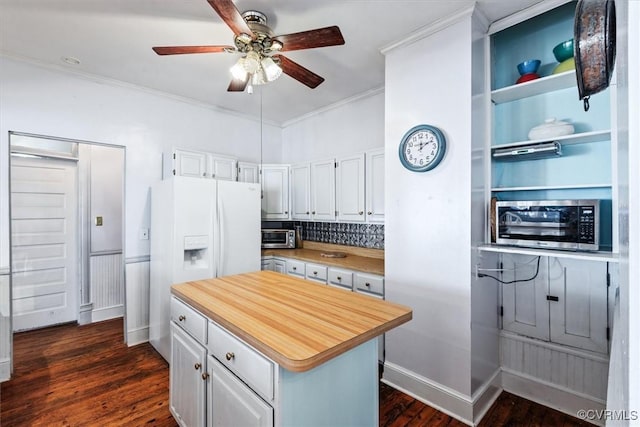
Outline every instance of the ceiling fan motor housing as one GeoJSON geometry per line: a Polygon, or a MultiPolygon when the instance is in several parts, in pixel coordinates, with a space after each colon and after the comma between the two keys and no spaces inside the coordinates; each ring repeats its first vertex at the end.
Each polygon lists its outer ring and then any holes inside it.
{"type": "Polygon", "coordinates": [[[272,39],[274,35],[273,31],[266,25],[267,20],[266,15],[258,11],[250,10],[242,13],[242,17],[246,22],[248,26],[254,34],[255,40],[246,34],[239,34],[234,37],[234,42],[239,52],[246,53],[250,51],[256,51],[262,55],[266,55],[278,50],[282,47],[281,43],[274,43],[272,39]]]}

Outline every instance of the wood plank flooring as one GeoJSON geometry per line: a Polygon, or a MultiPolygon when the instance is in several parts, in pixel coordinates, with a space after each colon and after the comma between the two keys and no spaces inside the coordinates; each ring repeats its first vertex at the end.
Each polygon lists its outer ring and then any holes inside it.
{"type": "MultiPolygon", "coordinates": [[[[14,377],[9,381],[1,384],[0,401],[0,423],[1,427],[26,426],[177,426],[168,409],[168,366],[162,357],[147,343],[128,348],[123,342],[123,329],[122,318],[84,326],[66,325],[16,334],[14,338],[14,377]]],[[[589,424],[508,393],[503,393],[482,420],[481,426],[591,426],[589,424]]],[[[380,425],[397,427],[410,426],[464,426],[464,424],[388,386],[380,384],[380,425]]]]}

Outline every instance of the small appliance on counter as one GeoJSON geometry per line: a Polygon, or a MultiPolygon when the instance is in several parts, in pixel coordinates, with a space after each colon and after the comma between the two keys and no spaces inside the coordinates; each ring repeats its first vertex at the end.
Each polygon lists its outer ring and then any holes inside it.
{"type": "Polygon", "coordinates": [[[496,202],[495,217],[497,228],[496,244],[500,244],[539,248],[560,249],[583,251],[598,251],[600,247],[600,200],[544,200],[542,201],[500,201],[496,202]]]}
{"type": "Polygon", "coordinates": [[[294,249],[296,246],[296,241],[295,230],[291,229],[261,229],[261,247],[264,249],[294,249]]]}

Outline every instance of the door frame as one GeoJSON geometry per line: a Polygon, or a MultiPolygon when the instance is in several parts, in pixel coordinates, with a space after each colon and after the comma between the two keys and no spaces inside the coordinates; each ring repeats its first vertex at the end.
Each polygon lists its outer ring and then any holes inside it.
{"type": "MultiPolygon", "coordinates": [[[[11,313],[13,312],[12,302],[13,294],[13,273],[12,226],[11,221],[12,217],[11,194],[12,181],[10,172],[12,164],[12,136],[19,136],[46,140],[80,144],[86,144],[123,150],[122,187],[122,228],[121,232],[122,254],[120,265],[120,271],[122,276],[124,293],[123,300],[124,309],[123,318],[123,337],[125,344],[127,340],[127,328],[126,269],[126,173],[126,161],[127,153],[126,146],[99,142],[14,131],[9,131],[7,148],[9,172],[8,182],[9,244],[9,302],[11,313]]],[[[85,279],[89,261],[88,257],[83,257],[82,249],[88,247],[83,238],[86,234],[85,225],[82,220],[87,217],[82,213],[86,207],[79,196],[76,208],[80,220],[78,225],[80,229],[77,236],[78,260],[79,264],[78,273],[79,285],[76,290],[77,294],[76,312],[80,321],[80,309],[83,304],[82,297],[84,289],[89,296],[89,302],[91,298],[89,284],[85,279]],[[86,263],[82,262],[86,258],[86,263]]],[[[42,150],[34,149],[32,153],[24,153],[45,158],[72,159],[59,153],[42,150]]],[[[9,352],[11,363],[11,372],[13,372],[13,314],[9,318],[10,337],[9,352]]],[[[78,194],[81,186],[80,177],[78,175],[78,194]]]]}

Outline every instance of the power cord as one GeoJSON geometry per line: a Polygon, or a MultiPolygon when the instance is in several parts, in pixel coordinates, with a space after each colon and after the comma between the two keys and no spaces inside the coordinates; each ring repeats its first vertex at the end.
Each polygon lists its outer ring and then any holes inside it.
{"type": "Polygon", "coordinates": [[[538,275],[539,273],[539,268],[541,256],[538,256],[536,267],[536,271],[535,273],[531,278],[527,279],[521,279],[509,281],[504,281],[494,276],[486,274],[480,273],[478,273],[478,277],[487,277],[497,281],[498,282],[502,284],[511,284],[521,282],[526,282],[534,280],[538,275]]]}

